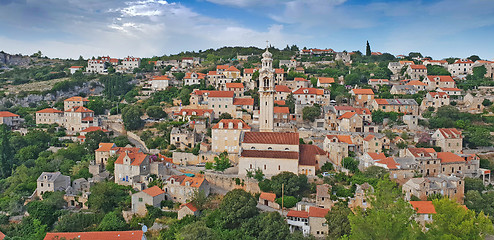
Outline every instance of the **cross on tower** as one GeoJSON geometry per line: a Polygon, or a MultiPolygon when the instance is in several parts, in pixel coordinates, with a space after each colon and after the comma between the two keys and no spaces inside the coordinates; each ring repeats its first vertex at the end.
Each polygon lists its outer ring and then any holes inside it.
{"type": "Polygon", "coordinates": [[[269,48],[269,42],[270,41],[266,40],[267,46],[266,44],[267,47],[265,48],[269,48]]]}

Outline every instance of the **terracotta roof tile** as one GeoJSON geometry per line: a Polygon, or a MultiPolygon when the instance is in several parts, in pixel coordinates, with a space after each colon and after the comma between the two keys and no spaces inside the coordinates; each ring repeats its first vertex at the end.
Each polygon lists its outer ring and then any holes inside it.
{"type": "Polygon", "coordinates": [[[254,105],[254,99],[249,97],[250,98],[234,98],[233,105],[254,105]]]}
{"type": "Polygon", "coordinates": [[[87,102],[88,100],[88,99],[80,97],[81,96],[73,96],[75,97],[71,97],[64,100],[65,101],[83,101],[87,102]]]}
{"type": "Polygon", "coordinates": [[[226,88],[239,88],[243,89],[244,87],[245,86],[241,83],[227,83],[225,84],[226,88]]]}
{"type": "Polygon", "coordinates": [[[338,118],[339,120],[344,119],[348,119],[352,117],[358,113],[355,112],[347,112],[345,113],[339,117],[338,118]]]}
{"type": "Polygon", "coordinates": [[[187,116],[202,116],[206,113],[210,113],[210,114],[214,111],[211,109],[182,109],[177,113],[174,114],[176,115],[180,115],[180,116],[185,114],[187,116]]]}
{"type": "Polygon", "coordinates": [[[274,107],[274,113],[289,114],[290,112],[289,113],[289,108],[287,107],[274,107]]]}
{"type": "Polygon", "coordinates": [[[225,70],[225,71],[234,72],[239,72],[241,71],[234,66],[230,66],[230,67],[225,70]]]}
{"type": "Polygon", "coordinates": [[[465,159],[451,152],[439,152],[438,151],[437,156],[441,161],[441,163],[445,163],[462,162],[466,162],[465,159]]]}
{"type": "Polygon", "coordinates": [[[369,135],[368,135],[362,140],[367,141],[368,141],[372,140],[375,136],[371,134],[369,135]]]}
{"type": "Polygon", "coordinates": [[[352,89],[351,91],[356,95],[374,95],[374,93],[372,89],[352,89]]]}
{"type": "Polygon", "coordinates": [[[275,68],[275,73],[278,74],[284,74],[285,72],[283,68],[277,68],[276,70],[275,68]]]}
{"type": "Polygon", "coordinates": [[[274,202],[276,198],[276,194],[272,193],[262,192],[261,191],[260,198],[266,200],[273,202],[274,202]]]}
{"type": "Polygon", "coordinates": [[[151,81],[156,80],[170,80],[168,76],[162,75],[164,76],[154,76],[151,80],[151,81]]]}
{"type": "Polygon", "coordinates": [[[131,165],[136,166],[140,166],[143,162],[146,159],[147,155],[141,152],[136,153],[128,152],[127,153],[123,153],[119,155],[119,156],[115,162],[115,164],[124,164],[123,160],[127,154],[131,160],[130,166],[131,165]]]}
{"type": "Polygon", "coordinates": [[[151,196],[151,197],[155,197],[161,194],[164,194],[165,193],[161,188],[157,186],[153,186],[153,187],[142,190],[142,192],[143,192],[151,196]]]}
{"type": "Polygon", "coordinates": [[[382,159],[378,161],[375,162],[378,163],[386,165],[387,168],[391,170],[395,169],[399,169],[400,164],[396,163],[396,162],[393,157],[389,157],[382,159]]]}
{"type": "Polygon", "coordinates": [[[116,148],[116,145],[113,143],[99,143],[99,148],[94,151],[107,152],[111,150],[116,148]]]}
{"type": "Polygon", "coordinates": [[[318,80],[320,84],[330,84],[335,82],[334,78],[326,77],[319,77],[318,80]]]}
{"type": "Polygon", "coordinates": [[[188,202],[190,203],[183,204],[182,207],[186,207],[188,208],[193,212],[195,212],[199,210],[194,206],[192,202],[188,202]]]}
{"type": "Polygon", "coordinates": [[[48,108],[35,112],[38,113],[63,113],[63,111],[58,110],[54,108],[48,108]]]}
{"type": "Polygon", "coordinates": [[[326,216],[330,209],[321,208],[317,207],[311,207],[313,206],[309,207],[309,217],[313,217],[324,218],[326,216]]]}
{"type": "Polygon", "coordinates": [[[93,111],[85,107],[79,106],[75,107],[72,107],[74,108],[68,110],[67,112],[87,112],[85,113],[93,112],[93,111]]]}
{"type": "Polygon", "coordinates": [[[318,95],[322,95],[324,94],[324,90],[323,89],[311,88],[300,88],[293,92],[293,94],[303,94],[318,95]]]}
{"type": "Polygon", "coordinates": [[[337,138],[340,143],[354,144],[353,143],[350,135],[327,135],[326,137],[329,139],[333,138],[337,138]]]}
{"type": "Polygon", "coordinates": [[[295,80],[293,81],[308,81],[308,80],[304,78],[297,77],[293,79],[295,80]]]}
{"type": "Polygon", "coordinates": [[[6,111],[0,111],[0,117],[19,117],[19,115],[6,111]]]}
{"type": "Polygon", "coordinates": [[[409,82],[405,85],[412,86],[427,86],[427,84],[422,82],[418,80],[413,80],[409,82]]]}
{"type": "Polygon", "coordinates": [[[436,213],[434,205],[433,206],[432,201],[410,201],[410,203],[415,210],[416,210],[418,214],[434,214],[436,213]]]}
{"type": "Polygon", "coordinates": [[[455,82],[451,76],[439,76],[433,75],[429,75],[426,77],[430,80],[429,81],[433,82],[437,81],[442,82],[455,82]]]}
{"type": "Polygon", "coordinates": [[[367,152],[368,155],[374,160],[380,160],[386,158],[386,157],[384,153],[379,153],[367,152]]]}
{"type": "Polygon", "coordinates": [[[275,87],[275,91],[278,92],[287,92],[291,93],[292,92],[290,88],[288,86],[282,85],[276,85],[275,87]]]}
{"type": "Polygon", "coordinates": [[[234,96],[234,92],[232,91],[210,91],[208,95],[208,97],[212,97],[225,98],[233,98],[234,96]]]}
{"type": "Polygon", "coordinates": [[[438,129],[441,134],[444,138],[450,139],[461,138],[461,133],[458,129],[454,128],[440,128],[438,129]]]}
{"type": "Polygon", "coordinates": [[[294,217],[303,218],[307,218],[309,217],[309,213],[304,211],[299,211],[291,210],[287,213],[287,217],[294,217]]]}
{"type": "Polygon", "coordinates": [[[435,150],[432,148],[408,148],[408,151],[415,157],[427,157],[431,158],[432,157],[431,153],[435,153],[435,150]]]}
{"type": "Polygon", "coordinates": [[[429,94],[433,97],[437,96],[441,97],[445,96],[449,97],[449,95],[447,93],[443,92],[429,92],[429,94]]]}
{"type": "Polygon", "coordinates": [[[98,131],[109,132],[108,130],[104,129],[100,128],[102,127],[91,126],[91,127],[86,128],[80,132],[91,132],[98,131]]]}
{"type": "Polygon", "coordinates": [[[410,68],[413,69],[426,69],[428,68],[424,65],[410,65],[410,68]]]}
{"type": "Polygon", "coordinates": [[[295,145],[299,145],[299,134],[297,133],[285,132],[245,132],[243,140],[243,143],[248,143],[271,144],[278,144],[295,145]]]}
{"type": "Polygon", "coordinates": [[[286,104],[287,103],[283,100],[275,100],[274,103],[275,104],[282,106],[286,104]]]}
{"type": "Polygon", "coordinates": [[[310,166],[314,166],[318,167],[318,165],[316,157],[318,155],[324,155],[327,153],[316,145],[305,144],[301,144],[299,148],[300,153],[299,164],[301,165],[310,166]]]}

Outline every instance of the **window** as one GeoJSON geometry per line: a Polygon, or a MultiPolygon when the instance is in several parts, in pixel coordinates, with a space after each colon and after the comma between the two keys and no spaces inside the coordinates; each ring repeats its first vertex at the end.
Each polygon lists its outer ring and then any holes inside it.
{"type": "Polygon", "coordinates": [[[144,200],[141,198],[139,198],[138,201],[141,202],[144,200]]]}

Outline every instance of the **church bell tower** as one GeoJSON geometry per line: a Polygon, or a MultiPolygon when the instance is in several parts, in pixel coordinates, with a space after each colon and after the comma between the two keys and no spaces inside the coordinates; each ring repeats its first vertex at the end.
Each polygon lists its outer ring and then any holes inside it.
{"type": "Polygon", "coordinates": [[[275,88],[274,81],[275,71],[272,66],[273,59],[272,58],[272,54],[268,51],[268,47],[266,47],[266,51],[262,54],[262,67],[259,73],[259,95],[260,101],[259,128],[260,132],[274,132],[274,102],[275,88]]]}

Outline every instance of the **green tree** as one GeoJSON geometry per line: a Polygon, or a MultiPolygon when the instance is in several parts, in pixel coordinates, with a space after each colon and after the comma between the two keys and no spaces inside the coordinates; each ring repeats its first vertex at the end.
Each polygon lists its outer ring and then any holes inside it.
{"type": "Polygon", "coordinates": [[[366,47],[366,56],[371,56],[372,52],[371,53],[371,48],[369,43],[367,40],[366,47]]]}
{"type": "Polygon", "coordinates": [[[110,140],[107,134],[104,132],[100,130],[96,131],[90,132],[86,134],[86,138],[84,142],[84,145],[88,152],[92,154],[95,150],[99,148],[99,144],[101,143],[110,142],[110,140]]]}
{"type": "Polygon", "coordinates": [[[334,170],[334,167],[332,163],[330,162],[326,162],[326,164],[325,162],[321,168],[321,171],[324,172],[328,172],[334,170]]]}
{"type": "Polygon", "coordinates": [[[99,232],[100,231],[117,231],[126,230],[127,228],[127,224],[123,218],[121,213],[112,211],[106,214],[101,221],[98,227],[99,232]]]}
{"type": "Polygon", "coordinates": [[[10,142],[10,138],[11,134],[8,126],[4,124],[1,124],[0,127],[0,174],[1,178],[5,178],[9,176],[10,176],[12,169],[12,161],[14,157],[14,153],[11,146],[10,142]]]}
{"type": "Polygon", "coordinates": [[[218,156],[214,158],[214,164],[213,166],[214,170],[223,172],[225,170],[231,166],[230,159],[229,161],[228,155],[225,151],[218,156]]]}
{"type": "Polygon", "coordinates": [[[471,56],[466,59],[468,59],[474,62],[479,61],[477,60],[481,60],[479,56],[475,55],[471,55],[471,56]]]}
{"type": "Polygon", "coordinates": [[[74,213],[70,214],[67,214],[60,217],[56,225],[55,230],[59,232],[79,232],[86,231],[86,229],[94,225],[98,224],[103,216],[102,214],[79,213],[74,213]]]}
{"type": "Polygon", "coordinates": [[[225,112],[223,113],[219,116],[219,120],[224,119],[233,119],[233,117],[231,116],[232,115],[226,112],[225,112]]]}
{"type": "Polygon", "coordinates": [[[136,130],[142,127],[144,123],[145,122],[141,119],[142,113],[141,111],[137,106],[133,105],[129,105],[123,109],[122,114],[122,119],[124,123],[125,129],[130,130],[136,130]]]}
{"type": "Polygon", "coordinates": [[[343,167],[349,170],[350,172],[355,173],[359,171],[358,167],[359,165],[359,161],[351,157],[345,157],[342,162],[343,167]]]}
{"type": "Polygon", "coordinates": [[[476,239],[480,240],[485,238],[488,234],[492,234],[494,230],[491,220],[482,212],[477,215],[474,211],[465,209],[455,201],[446,198],[433,200],[433,204],[436,212],[433,216],[434,221],[426,226],[430,229],[425,234],[428,239],[476,239]]]}
{"type": "Polygon", "coordinates": [[[347,202],[337,202],[331,209],[326,216],[326,222],[328,226],[328,239],[338,239],[345,235],[349,235],[351,230],[350,220],[349,222],[348,216],[353,215],[353,213],[346,203],[347,202]]]}
{"type": "Polygon", "coordinates": [[[371,207],[365,211],[359,208],[355,211],[355,215],[348,215],[351,227],[350,239],[412,239],[420,229],[413,218],[414,211],[408,202],[402,199],[401,191],[396,185],[388,179],[379,181],[375,189],[374,193],[368,193],[368,200],[371,207]]]}
{"type": "Polygon", "coordinates": [[[151,118],[156,119],[164,118],[166,117],[166,113],[163,111],[162,107],[158,106],[149,106],[146,110],[147,115],[151,118]]]}
{"type": "Polygon", "coordinates": [[[126,186],[122,186],[112,182],[100,182],[91,187],[91,195],[89,196],[88,203],[89,208],[93,210],[106,213],[112,211],[118,207],[125,207],[130,199],[129,191],[130,187],[126,186]]]}
{"type": "Polygon", "coordinates": [[[277,198],[276,198],[275,202],[281,206],[283,206],[285,208],[291,208],[296,206],[296,205],[299,201],[296,197],[290,196],[285,196],[277,198]]]}
{"type": "Polygon", "coordinates": [[[291,172],[281,172],[271,178],[270,182],[270,189],[280,198],[282,194],[282,186],[284,186],[284,194],[290,196],[298,196],[302,194],[302,192],[309,188],[307,176],[302,174],[297,176],[297,175],[291,172]]]}
{"type": "Polygon", "coordinates": [[[231,229],[238,228],[246,219],[254,217],[258,214],[257,203],[256,199],[251,195],[247,192],[241,189],[236,189],[227,193],[224,197],[219,207],[220,216],[219,217],[220,223],[219,221],[220,226],[227,229],[231,229]]]}
{"type": "Polygon", "coordinates": [[[191,201],[198,210],[202,210],[204,209],[204,205],[206,204],[208,200],[206,195],[204,191],[202,190],[195,190],[193,193],[191,200],[191,201]]]}
{"type": "Polygon", "coordinates": [[[219,239],[215,232],[211,229],[206,226],[204,222],[202,222],[198,221],[190,224],[185,227],[182,228],[177,239],[190,240],[204,240],[215,239],[219,239]]]}
{"type": "Polygon", "coordinates": [[[316,104],[312,105],[314,106],[310,106],[304,107],[302,111],[304,120],[308,120],[312,122],[314,122],[315,119],[321,115],[321,109],[320,105],[316,104]]]}

